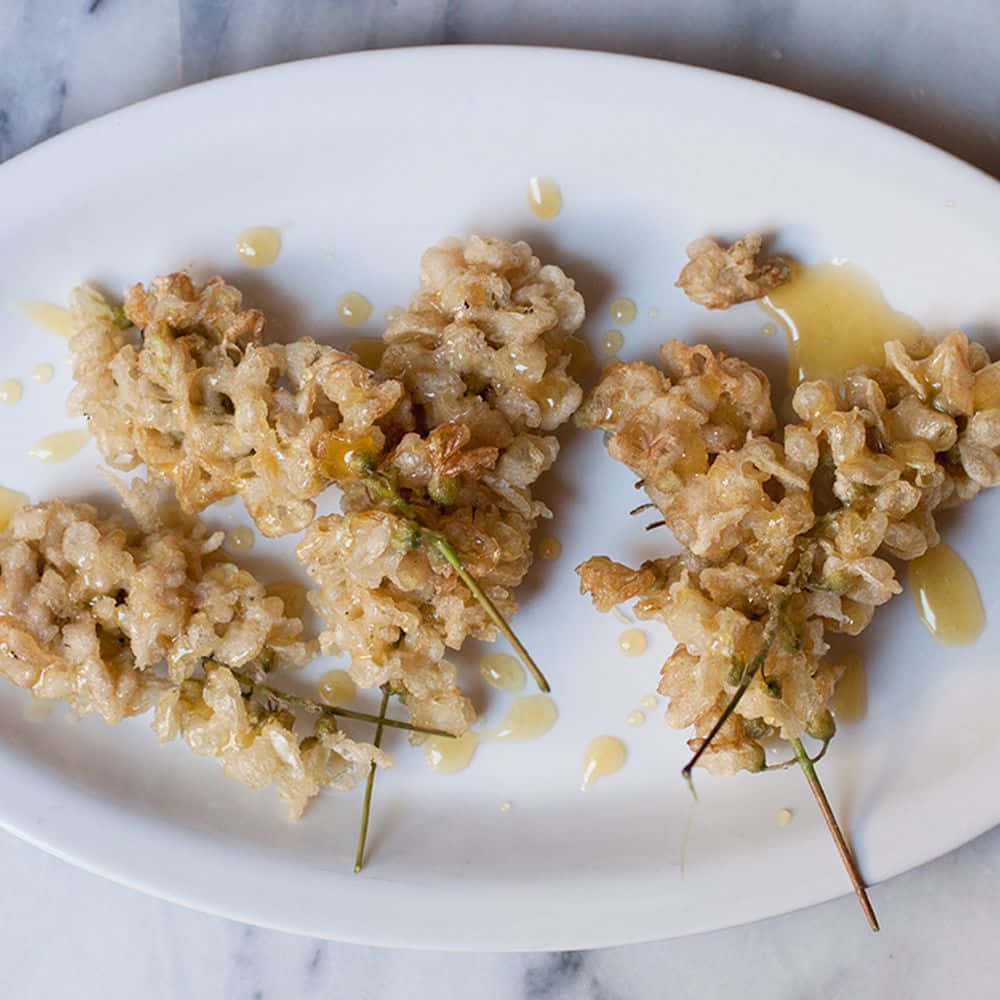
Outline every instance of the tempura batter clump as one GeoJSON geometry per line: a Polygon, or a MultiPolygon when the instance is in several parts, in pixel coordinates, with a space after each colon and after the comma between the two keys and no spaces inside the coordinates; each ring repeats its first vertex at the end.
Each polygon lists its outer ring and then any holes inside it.
{"type": "Polygon", "coordinates": [[[567,372],[574,335],[585,317],[582,298],[560,268],[541,265],[527,245],[474,236],[465,243],[449,241],[424,253],[420,288],[409,309],[390,323],[378,378],[402,383],[406,391],[396,408],[378,424],[388,441],[385,452],[370,452],[362,465],[368,472],[345,485],[344,514],[317,519],[309,528],[297,552],[319,589],[311,599],[330,627],[320,637],[325,651],[347,650],[353,658],[352,675],[363,685],[389,683],[405,701],[416,721],[461,733],[475,716],[472,706],[457,688],[446,650],[459,648],[467,637],[494,640],[497,630],[451,565],[372,484],[380,478],[410,504],[421,526],[446,538],[505,617],[517,608],[512,595],[532,563],[531,534],[539,517],[550,516],[546,506],[532,496],[532,485],[556,458],[559,443],[550,433],[569,418],[581,399],[581,388],[567,372]]]}
{"type": "Polygon", "coordinates": [[[710,238],[703,238],[693,241],[687,248],[688,262],[682,270],[676,284],[693,301],[709,309],[725,309],[736,304],[761,298],[792,277],[789,265],[780,257],[759,261],[763,241],[760,236],[751,234],[725,248],[710,238]]]}
{"type": "Polygon", "coordinates": [[[717,774],[764,767],[764,737],[797,738],[821,721],[841,668],[825,662],[827,631],[856,635],[868,625],[875,609],[901,590],[888,556],[913,559],[938,542],[934,513],[1000,483],[1000,363],[990,364],[984,348],[953,332],[923,357],[911,356],[900,342],[888,343],[883,367],[850,373],[839,387],[823,382],[802,383],[792,401],[801,423],[785,425],[778,437],[766,376],[737,359],[670,341],[661,350],[665,373],[642,363],[611,365],[581,410],[581,422],[605,432],[609,453],[632,468],[684,551],[633,570],[600,556],[580,566],[581,587],[602,611],[633,599],[638,618],[664,621],[679,644],[661,672],[660,692],[671,699],[666,720],[678,728],[695,727],[692,749],[698,748],[760,653],[763,663],[729,721],[700,760],[717,774]]]}
{"type": "Polygon", "coordinates": [[[303,638],[301,621],[286,614],[281,598],[269,596],[254,576],[228,561],[220,550],[222,533],[211,534],[194,519],[168,526],[157,520],[155,498],[141,486],[126,497],[139,523],[101,517],[93,507],[57,500],[16,511],[0,539],[0,673],[40,698],[65,700],[78,715],[97,713],[110,724],[155,708],[154,732],[163,740],[182,736],[197,753],[218,758],[226,773],[255,788],[274,783],[294,816],[322,786],[349,787],[366,774],[371,759],[385,760],[374,747],[355,743],[326,724],[305,740],[293,731],[294,719],[253,699],[253,680],[274,669],[301,666],[312,657],[315,643],[303,638]]]}
{"type": "Polygon", "coordinates": [[[366,436],[378,448],[385,442],[377,422],[397,404],[403,392],[398,382],[378,380],[352,356],[304,338],[289,345],[262,343],[265,320],[259,311],[242,309],[240,292],[216,277],[199,287],[183,272],[153,279],[148,289],[138,284],[127,290],[123,320],[93,287],[77,288],[72,299],[74,375],[77,384],[70,398],[70,413],[85,415],[104,457],[115,469],[130,470],[145,462],[152,477],[169,480],[184,511],[192,514],[223,498],[239,493],[260,531],[272,537],[303,529],[314,516],[313,498],[345,473],[338,463],[324,460],[321,450],[327,438],[351,440],[366,436]]]}

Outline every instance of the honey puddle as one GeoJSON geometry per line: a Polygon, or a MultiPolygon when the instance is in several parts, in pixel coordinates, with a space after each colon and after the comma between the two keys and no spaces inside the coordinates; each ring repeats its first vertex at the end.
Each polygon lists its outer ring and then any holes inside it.
{"type": "Polygon", "coordinates": [[[484,679],[493,687],[501,690],[518,691],[524,689],[526,676],[525,671],[520,662],[514,657],[508,654],[497,653],[483,655],[479,666],[480,672],[484,679]]]}
{"type": "Polygon", "coordinates": [[[562,207],[562,200],[561,191],[558,184],[549,177],[530,177],[528,188],[528,200],[532,213],[538,218],[544,220],[550,220],[559,215],[562,207]]]}
{"type": "Polygon", "coordinates": [[[881,364],[884,360],[884,343],[897,339],[909,344],[919,340],[925,331],[913,318],[891,308],[876,283],[859,268],[847,262],[836,261],[811,268],[796,267],[792,279],[761,300],[764,308],[779,321],[787,334],[789,347],[789,384],[794,386],[805,380],[837,377],[856,367],[881,364]]]}
{"type": "Polygon", "coordinates": [[[249,228],[240,233],[235,244],[236,253],[247,266],[257,269],[268,267],[276,261],[281,251],[281,233],[276,227],[258,226],[249,228]]]}
{"type": "Polygon", "coordinates": [[[432,769],[442,774],[455,774],[467,767],[480,743],[492,740],[507,742],[525,742],[537,739],[546,734],[554,725],[558,718],[558,711],[553,700],[545,695],[538,694],[517,697],[513,699],[503,720],[494,728],[481,731],[470,730],[458,738],[432,737],[424,743],[424,756],[426,764],[432,769]]]}
{"type": "Polygon", "coordinates": [[[908,586],[919,617],[935,639],[946,645],[969,645],[977,639],[985,627],[985,614],[979,590],[974,576],[960,556],[947,545],[940,543],[909,563],[907,569],[908,586]]]}
{"type": "Polygon", "coordinates": [[[15,304],[14,308],[20,314],[33,323],[64,339],[68,340],[74,335],[69,310],[63,307],[41,301],[25,300],[15,304]]]}
{"type": "Polygon", "coordinates": [[[321,700],[326,704],[332,706],[345,706],[350,704],[356,696],[356,687],[355,683],[346,670],[334,669],[325,673],[320,677],[318,687],[321,700]]]}
{"type": "Polygon", "coordinates": [[[838,724],[849,724],[861,722],[867,714],[867,686],[865,668],[862,659],[855,653],[849,653],[844,658],[845,669],[838,683],[830,702],[830,706],[836,717],[838,724]]]}
{"type": "Polygon", "coordinates": [[[627,758],[627,751],[624,743],[618,738],[606,735],[602,735],[591,741],[585,749],[581,788],[586,790],[597,780],[616,772],[624,766],[627,758]]]}
{"type": "Polygon", "coordinates": [[[90,432],[84,428],[53,433],[42,437],[29,448],[29,455],[44,462],[57,462],[67,460],[79,452],[90,440],[90,432]]]}

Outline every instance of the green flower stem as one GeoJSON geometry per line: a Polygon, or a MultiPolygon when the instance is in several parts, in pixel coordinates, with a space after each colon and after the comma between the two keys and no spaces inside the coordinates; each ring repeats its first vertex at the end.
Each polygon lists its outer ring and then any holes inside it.
{"type": "MultiPolygon", "coordinates": [[[[369,824],[372,796],[377,765],[373,760],[370,765],[366,785],[354,869],[355,873],[360,872],[363,866],[364,854],[369,824]]],[[[376,748],[380,747],[388,701],[390,695],[388,689],[384,689],[381,702],[377,728],[374,736],[373,743],[376,748]]]]}
{"type": "Polygon", "coordinates": [[[552,689],[544,675],[503,616],[475,578],[465,567],[457,551],[441,533],[428,528],[421,523],[418,512],[412,505],[402,498],[396,489],[381,475],[373,471],[361,472],[362,481],[372,495],[387,502],[408,519],[411,527],[419,538],[433,547],[455,571],[473,596],[480,604],[488,616],[512,646],[530,673],[541,691],[548,693],[552,689]]]}
{"type": "Polygon", "coordinates": [[[453,738],[455,734],[442,730],[393,719],[387,718],[382,714],[378,716],[337,706],[328,706],[298,695],[278,690],[268,685],[257,683],[247,679],[247,684],[256,692],[279,703],[285,703],[291,706],[299,707],[308,712],[339,718],[346,718],[376,724],[380,728],[384,726],[429,735],[453,738]]]}
{"type": "Polygon", "coordinates": [[[796,758],[808,782],[836,846],[863,911],[873,932],[879,931],[879,924],[853,855],[838,825],[834,814],[814,768],[813,764],[800,739],[790,741],[796,758]]]}

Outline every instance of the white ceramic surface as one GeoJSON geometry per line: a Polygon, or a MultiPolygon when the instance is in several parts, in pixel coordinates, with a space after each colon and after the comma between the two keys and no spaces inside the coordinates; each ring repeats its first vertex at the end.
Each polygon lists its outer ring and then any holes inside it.
{"type": "MultiPolygon", "coordinates": [[[[347,342],[355,334],[337,326],[333,308],[341,292],[357,287],[382,310],[413,289],[419,250],[444,234],[484,231],[525,238],[576,277],[589,300],[591,341],[609,326],[606,304],[619,293],[637,300],[641,318],[626,331],[625,357],[648,357],[663,336],[705,337],[773,365],[778,345],[760,336],[761,315],[752,306],[717,319],[694,310],[671,287],[688,237],[773,228],[781,248],[811,260],[846,255],[878,276],[892,301],[936,328],[954,324],[987,332],[1000,303],[994,284],[1000,202],[994,182],[912,139],[837,110],[757,85],[674,66],[597,55],[500,49],[403,51],[279,67],[152,101],[54,140],[0,168],[0,302],[62,296],[79,279],[121,283],[189,263],[199,275],[218,268],[272,314],[279,331],[347,342]],[[230,249],[238,230],[259,223],[286,224],[284,254],[269,272],[241,270],[230,249]],[[553,175],[564,189],[564,212],[551,224],[532,219],[524,195],[527,177],[553,175]]],[[[645,658],[626,662],[614,650],[619,626],[576,596],[572,565],[595,550],[639,560],[657,543],[622,516],[634,497],[627,476],[606,461],[596,437],[573,436],[547,488],[564,554],[532,574],[517,625],[553,680],[562,719],[545,741],[522,747],[487,746],[464,776],[440,779],[400,742],[397,769],[379,779],[372,859],[360,878],[347,874],[359,798],[329,795],[296,827],[282,821],[273,801],[230,784],[179,746],[158,751],[142,721],[108,732],[98,721],[30,723],[20,692],[2,693],[4,825],[76,862],[162,895],[260,923],[353,940],[473,948],[554,948],[607,944],[703,929],[777,912],[838,894],[846,883],[801,781],[791,774],[701,782],[682,871],[680,857],[691,808],[678,778],[683,740],[660,723],[626,731],[623,714],[655,683],[656,665],[670,644],[659,634],[645,658]],[[625,736],[632,755],[627,769],[585,795],[576,790],[582,747],[605,730],[625,736]],[[785,805],[797,812],[793,825],[778,831],[773,816],[785,805]]],[[[988,658],[992,628],[971,653],[936,648],[902,599],[881,614],[864,645],[872,662],[870,718],[840,734],[822,773],[870,879],[881,879],[961,843],[999,818],[990,798],[973,794],[998,763],[990,706],[1000,690],[988,658]]],[[[0,481],[40,498],[58,492],[87,497],[99,489],[93,448],[63,466],[37,467],[24,454],[36,435],[69,425],[61,409],[68,378],[37,388],[27,378],[35,363],[64,355],[61,343],[10,317],[4,374],[26,382],[25,400],[4,414],[0,481]]],[[[953,524],[949,538],[975,568],[989,567],[997,546],[986,531],[997,498],[985,497],[953,524]]],[[[257,546],[261,564],[282,545],[257,546]]],[[[982,580],[989,610],[998,595],[982,580]]]]}

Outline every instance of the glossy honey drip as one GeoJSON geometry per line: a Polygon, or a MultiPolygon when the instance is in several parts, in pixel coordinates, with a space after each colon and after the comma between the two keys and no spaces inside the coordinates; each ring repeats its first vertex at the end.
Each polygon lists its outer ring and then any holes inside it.
{"type": "Polygon", "coordinates": [[[276,261],[280,253],[282,244],[280,230],[274,227],[264,226],[255,226],[242,231],[236,239],[235,248],[237,254],[244,263],[251,268],[260,269],[270,266],[276,261]]]}
{"type": "Polygon", "coordinates": [[[318,447],[318,458],[322,472],[330,480],[337,481],[354,477],[354,462],[361,456],[378,454],[378,449],[373,440],[367,436],[356,438],[332,431],[322,439],[318,447]]]}
{"type": "Polygon", "coordinates": [[[558,711],[553,700],[545,694],[525,695],[513,699],[504,718],[490,735],[495,739],[508,742],[525,742],[540,738],[553,727],[558,717],[558,711]]]}
{"type": "Polygon", "coordinates": [[[226,543],[234,552],[245,552],[252,549],[255,541],[253,532],[248,526],[240,525],[231,529],[227,534],[226,543]]]}
{"type": "Polygon", "coordinates": [[[550,220],[559,215],[562,207],[562,197],[559,185],[551,177],[530,177],[528,185],[528,200],[532,213],[538,218],[544,220],[550,220]]]}
{"type": "Polygon", "coordinates": [[[644,630],[633,628],[627,630],[620,635],[618,642],[619,650],[627,656],[633,657],[641,655],[646,651],[647,645],[647,638],[644,630]]]}
{"type": "Polygon", "coordinates": [[[23,388],[21,383],[17,379],[9,378],[4,380],[0,381],[0,404],[12,405],[20,401],[23,394],[23,388]]]}
{"type": "Polygon", "coordinates": [[[629,324],[635,320],[637,313],[637,307],[633,300],[626,298],[620,298],[613,301],[608,308],[612,319],[615,323],[624,324],[629,324]]]}
{"type": "Polygon", "coordinates": [[[497,653],[483,655],[479,665],[480,672],[483,677],[491,686],[501,690],[518,691],[524,689],[526,678],[525,671],[520,662],[514,657],[508,654],[497,653]]]}
{"type": "Polygon", "coordinates": [[[438,737],[431,737],[424,743],[424,756],[426,764],[433,770],[446,775],[458,773],[469,765],[479,745],[481,738],[475,731],[470,730],[458,738],[438,737]]]}
{"type": "Polygon", "coordinates": [[[46,302],[31,300],[25,300],[15,304],[14,308],[20,314],[38,326],[68,341],[74,334],[69,309],[46,302]]]}
{"type": "Polygon", "coordinates": [[[849,263],[838,261],[812,268],[795,267],[792,279],[761,300],[764,308],[779,321],[787,334],[789,345],[789,383],[793,386],[804,380],[839,377],[857,366],[880,366],[884,361],[884,344],[891,340],[900,340],[907,344],[919,341],[924,334],[922,327],[910,317],[891,308],[876,283],[859,268],[849,263]]]}
{"type": "Polygon", "coordinates": [[[861,722],[867,714],[867,685],[864,664],[861,658],[855,653],[848,653],[843,660],[845,668],[830,702],[830,706],[834,713],[839,724],[851,724],[861,722]]]}
{"type": "Polygon", "coordinates": [[[90,440],[90,435],[88,431],[83,429],[58,432],[43,436],[29,448],[29,455],[44,462],[57,462],[67,460],[79,452],[90,440]]]}
{"type": "Polygon", "coordinates": [[[352,291],[343,295],[338,302],[337,307],[338,316],[345,325],[356,327],[362,326],[369,318],[373,308],[371,302],[357,291],[352,291]]]}
{"type": "Polygon", "coordinates": [[[591,740],[584,753],[581,787],[585,790],[592,786],[594,782],[621,769],[627,760],[627,751],[624,743],[618,738],[606,734],[591,740]]]}
{"type": "Polygon", "coordinates": [[[608,356],[616,354],[620,351],[624,344],[624,337],[620,330],[607,330],[602,336],[600,344],[602,353],[608,356]]]}
{"type": "Polygon", "coordinates": [[[55,373],[55,369],[53,365],[49,363],[40,363],[33,369],[31,377],[33,381],[39,384],[47,384],[53,380],[55,373]]]}
{"type": "Polygon", "coordinates": [[[548,561],[555,560],[561,555],[562,547],[558,539],[551,537],[546,537],[539,541],[537,549],[538,555],[540,559],[548,561]]]}
{"type": "Polygon", "coordinates": [[[948,645],[967,645],[975,641],[982,632],[985,625],[985,614],[978,586],[972,573],[958,554],[944,543],[940,543],[907,564],[908,586],[919,617],[930,632],[940,643],[948,645]]]}
{"type": "Polygon", "coordinates": [[[345,706],[350,704],[356,696],[356,685],[346,670],[334,669],[323,674],[319,680],[318,689],[321,700],[331,706],[345,706]]]}

